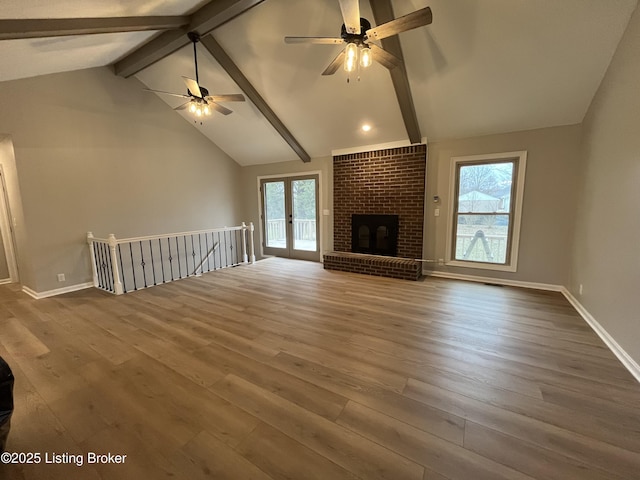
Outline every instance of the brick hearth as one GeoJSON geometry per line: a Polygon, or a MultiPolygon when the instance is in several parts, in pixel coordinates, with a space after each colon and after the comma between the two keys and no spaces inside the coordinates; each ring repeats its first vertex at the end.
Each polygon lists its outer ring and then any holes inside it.
{"type": "Polygon", "coordinates": [[[324,268],[328,270],[335,270],[379,276],[382,276],[407,280],[418,280],[422,276],[421,267],[421,263],[415,260],[402,258],[364,254],[343,252],[332,252],[324,255],[324,268]]]}

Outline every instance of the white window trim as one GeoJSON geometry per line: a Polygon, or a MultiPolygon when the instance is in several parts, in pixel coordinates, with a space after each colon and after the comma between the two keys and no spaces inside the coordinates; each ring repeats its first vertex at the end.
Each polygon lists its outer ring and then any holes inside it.
{"type": "Polygon", "coordinates": [[[449,194],[449,211],[447,225],[446,266],[512,272],[517,271],[521,221],[524,192],[527,151],[509,152],[468,156],[451,157],[450,183],[449,194]],[[505,265],[457,260],[453,259],[453,228],[456,185],[456,170],[459,163],[478,161],[487,162],[504,160],[515,159],[518,163],[516,186],[516,194],[512,217],[513,225],[510,257],[505,265]]]}

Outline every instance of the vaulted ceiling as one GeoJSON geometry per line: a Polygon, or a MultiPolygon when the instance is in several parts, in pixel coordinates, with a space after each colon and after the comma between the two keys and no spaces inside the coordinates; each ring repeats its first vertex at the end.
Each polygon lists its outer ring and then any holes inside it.
{"type": "MultiPolygon", "coordinates": [[[[346,81],[346,73],[340,69],[332,77],[320,74],[341,50],[341,45],[285,45],[284,35],[339,37],[342,18],[338,0],[177,0],[106,1],[98,0],[68,0],[61,2],[38,0],[3,0],[0,6],[0,81],[113,64],[116,75],[134,76],[150,89],[185,93],[182,76],[194,77],[193,51],[185,32],[194,30],[205,36],[198,46],[200,83],[212,93],[244,93],[248,102],[224,104],[235,112],[227,116],[216,114],[199,123],[186,111],[175,111],[242,165],[318,157],[364,145],[397,144],[500,133],[581,122],[606,70],[638,0],[360,0],[361,15],[375,25],[384,15],[384,6],[391,5],[396,18],[429,5],[433,13],[433,23],[398,35],[405,69],[394,73],[402,78],[406,71],[405,87],[394,84],[389,70],[377,64],[362,72],[360,80],[346,81]],[[363,122],[373,126],[368,133],[361,130],[363,122]]],[[[184,102],[181,98],[159,95],[172,108],[184,102]]]]}

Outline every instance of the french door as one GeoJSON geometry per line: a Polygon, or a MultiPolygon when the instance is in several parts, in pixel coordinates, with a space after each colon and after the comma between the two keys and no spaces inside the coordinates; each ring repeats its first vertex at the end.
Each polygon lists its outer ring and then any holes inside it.
{"type": "Polygon", "coordinates": [[[314,261],[320,261],[319,236],[318,190],[318,175],[261,179],[260,190],[262,199],[263,249],[265,255],[270,255],[314,261]]]}

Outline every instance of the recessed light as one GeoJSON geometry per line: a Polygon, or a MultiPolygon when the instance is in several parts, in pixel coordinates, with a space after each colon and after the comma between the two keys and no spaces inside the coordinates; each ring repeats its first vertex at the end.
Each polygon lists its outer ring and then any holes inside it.
{"type": "Polygon", "coordinates": [[[372,127],[368,124],[363,124],[361,128],[364,132],[366,132],[370,131],[372,127]]]}

